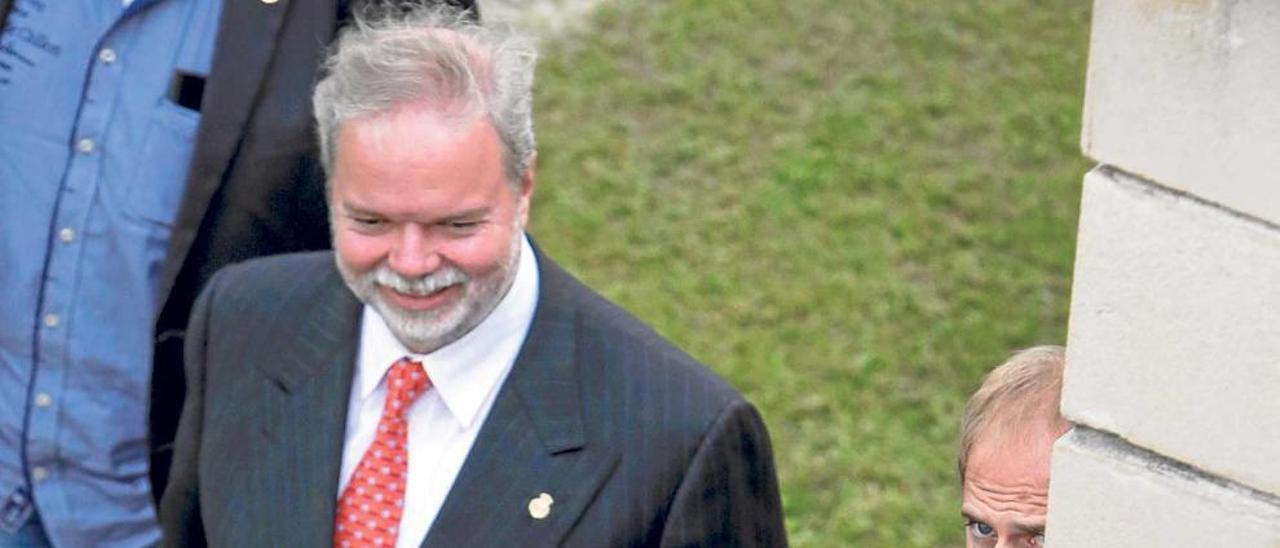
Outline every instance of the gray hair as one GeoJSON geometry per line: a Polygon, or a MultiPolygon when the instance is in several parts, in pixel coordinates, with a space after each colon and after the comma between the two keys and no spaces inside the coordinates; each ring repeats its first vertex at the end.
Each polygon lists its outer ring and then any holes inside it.
{"type": "Polygon", "coordinates": [[[370,2],[356,13],[351,24],[340,34],[323,66],[324,75],[314,90],[313,101],[318,128],[322,163],[329,179],[333,175],[337,134],[342,124],[352,119],[375,116],[412,103],[424,102],[454,112],[479,115],[489,119],[501,141],[505,175],[516,188],[534,160],[535,146],[532,116],[532,85],[537,53],[532,41],[508,29],[485,28],[473,20],[475,15],[442,2],[424,6],[395,2],[384,4],[370,2]]]}
{"type": "Polygon", "coordinates": [[[986,376],[981,386],[969,399],[962,420],[957,462],[961,480],[964,480],[969,454],[981,435],[993,428],[1011,429],[1017,427],[1019,422],[1042,420],[1051,423],[1067,424],[1060,414],[1059,408],[1065,361],[1065,348],[1046,345],[1029,348],[1016,353],[986,376]]]}

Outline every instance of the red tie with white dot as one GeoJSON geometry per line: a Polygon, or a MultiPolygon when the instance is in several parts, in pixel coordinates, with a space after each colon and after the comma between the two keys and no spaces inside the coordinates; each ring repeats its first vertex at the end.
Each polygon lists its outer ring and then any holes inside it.
{"type": "Polygon", "coordinates": [[[378,546],[390,547],[395,545],[402,513],[408,462],[406,413],[413,401],[431,386],[421,363],[404,358],[395,363],[387,376],[387,394],[383,410],[373,442],[363,456],[339,499],[335,524],[334,545],[339,548],[378,546]]]}

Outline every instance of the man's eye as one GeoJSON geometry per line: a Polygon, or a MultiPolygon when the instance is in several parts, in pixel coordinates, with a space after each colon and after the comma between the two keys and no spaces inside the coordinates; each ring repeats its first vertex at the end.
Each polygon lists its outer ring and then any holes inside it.
{"type": "Polygon", "coordinates": [[[351,230],[361,233],[370,235],[380,233],[388,229],[389,225],[385,219],[374,217],[357,217],[353,216],[349,218],[351,230]]]}
{"type": "Polygon", "coordinates": [[[966,527],[969,530],[970,534],[976,538],[989,538],[993,537],[995,533],[994,529],[990,525],[980,521],[971,520],[967,522],[966,527]]]}
{"type": "Polygon", "coordinates": [[[464,231],[473,229],[479,226],[482,222],[478,221],[469,221],[451,221],[446,224],[449,229],[460,231],[464,231]]]}
{"type": "Polygon", "coordinates": [[[1045,537],[1043,534],[1039,534],[1034,537],[1031,545],[1036,548],[1044,548],[1046,545],[1045,541],[1045,537]]]}

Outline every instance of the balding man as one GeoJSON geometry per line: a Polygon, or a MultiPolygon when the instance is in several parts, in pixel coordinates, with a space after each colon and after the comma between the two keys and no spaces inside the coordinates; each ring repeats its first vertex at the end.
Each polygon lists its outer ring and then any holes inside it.
{"type": "Polygon", "coordinates": [[[1071,425],[1058,413],[1064,365],[1064,349],[1056,346],[1040,346],[1018,352],[987,375],[982,385],[969,401],[963,418],[958,460],[963,489],[962,513],[966,521],[967,547],[1043,547],[1050,472],[1050,458],[1053,442],[1068,430],[1071,425]]]}

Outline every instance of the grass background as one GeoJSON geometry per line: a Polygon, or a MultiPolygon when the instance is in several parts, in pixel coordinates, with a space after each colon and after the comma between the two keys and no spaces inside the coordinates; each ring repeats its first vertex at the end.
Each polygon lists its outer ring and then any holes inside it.
{"type": "Polygon", "coordinates": [[[957,546],[963,544],[953,452],[959,412],[983,373],[1019,347],[1064,341],[1081,177],[1088,167],[1077,146],[1088,39],[1089,2],[1013,0],[946,2],[934,0],[621,0],[605,4],[580,31],[546,44],[536,89],[540,152],[532,231],[551,256],[733,382],[762,410],[774,439],[790,537],[795,546],[957,546]]]}

